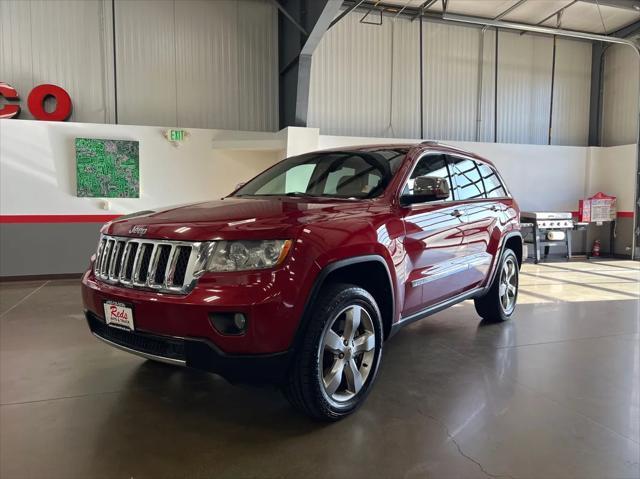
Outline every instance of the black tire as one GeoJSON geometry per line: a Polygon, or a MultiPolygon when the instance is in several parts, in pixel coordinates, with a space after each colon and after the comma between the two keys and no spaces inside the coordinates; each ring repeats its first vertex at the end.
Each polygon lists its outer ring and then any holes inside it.
{"type": "Polygon", "coordinates": [[[503,252],[495,277],[489,290],[485,295],[474,300],[476,312],[485,320],[491,322],[503,322],[509,320],[515,311],[519,286],[519,267],[517,258],[513,250],[506,248],[503,252]],[[507,273],[506,268],[513,264],[513,280],[510,284],[515,284],[515,293],[512,306],[505,308],[503,297],[501,294],[501,282],[507,273]]]}
{"type": "MultiPolygon", "coordinates": [[[[295,408],[315,419],[326,421],[336,421],[354,412],[363,402],[371,389],[377,373],[382,353],[383,330],[380,312],[375,300],[365,289],[349,284],[331,284],[323,288],[313,307],[306,330],[298,348],[284,391],[286,397],[295,408]],[[355,348],[349,350],[347,359],[340,358],[333,352],[326,353],[324,343],[327,331],[343,323],[345,328],[340,338],[349,337],[346,324],[345,310],[358,309],[363,319],[359,327],[364,328],[366,324],[372,331],[362,329],[362,334],[356,331],[354,340],[349,344],[353,346],[356,340],[364,338],[366,333],[368,339],[375,338],[375,346],[366,352],[354,353],[355,348]],[[353,354],[353,364],[365,372],[366,377],[357,393],[345,391],[346,395],[355,394],[344,400],[337,400],[327,392],[324,377],[332,368],[325,369],[326,361],[333,362],[341,361],[346,365],[353,354]]],[[[345,366],[340,385],[347,385],[347,366],[345,366]]],[[[353,378],[353,371],[349,377],[353,378]]]]}

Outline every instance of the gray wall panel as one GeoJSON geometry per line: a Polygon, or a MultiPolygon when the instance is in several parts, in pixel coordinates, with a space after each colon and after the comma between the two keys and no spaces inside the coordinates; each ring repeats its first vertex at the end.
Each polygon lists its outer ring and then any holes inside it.
{"type": "Polygon", "coordinates": [[[424,120],[425,138],[448,140],[475,141],[476,126],[478,63],[480,33],[480,29],[436,23],[425,22],[423,35],[424,43],[424,120]]]}
{"type": "MultiPolygon", "coordinates": [[[[479,124],[476,126],[477,130],[477,141],[488,142],[494,142],[495,120],[495,51],[496,33],[494,29],[489,29],[484,32],[483,54],[480,74],[482,75],[482,86],[481,90],[479,124]]],[[[483,35],[480,31],[479,35],[483,35]]]]}
{"type": "Polygon", "coordinates": [[[176,11],[176,28],[177,76],[178,124],[183,126],[192,125],[213,128],[224,126],[229,129],[239,129],[239,80],[237,62],[239,45],[230,39],[237,38],[238,6],[236,1],[218,1],[186,0],[176,11]]]}
{"type": "Polygon", "coordinates": [[[2,74],[0,81],[8,82],[18,90],[22,99],[22,111],[20,118],[31,119],[26,102],[29,92],[34,86],[45,83],[52,83],[63,87],[71,96],[73,103],[73,111],[70,121],[77,121],[103,123],[110,120],[113,108],[111,97],[107,92],[111,84],[112,72],[112,62],[108,62],[106,57],[111,44],[107,40],[111,33],[107,28],[105,5],[104,0],[69,0],[49,1],[45,0],[15,1],[3,0],[0,4],[0,42],[1,46],[0,70],[2,74]]]}
{"type": "Polygon", "coordinates": [[[175,5],[173,1],[157,0],[134,1],[124,0],[117,0],[115,5],[116,27],[116,51],[118,122],[122,124],[135,124],[177,126],[176,69],[176,51],[174,15],[175,5]]]}
{"type": "Polygon", "coordinates": [[[604,71],[602,134],[602,146],[610,146],[636,143],[638,115],[638,91],[639,73],[638,58],[631,48],[623,45],[612,45],[606,51],[604,59],[605,66],[604,71]]]}
{"type": "Polygon", "coordinates": [[[498,50],[498,101],[497,112],[498,130],[497,141],[503,143],[547,144],[548,140],[548,132],[551,92],[552,46],[552,38],[528,34],[523,36],[516,32],[500,31],[498,50]]]}
{"type": "MultiPolygon", "coordinates": [[[[326,33],[313,56],[309,102],[308,126],[320,128],[321,134],[385,137],[395,136],[391,122],[391,76],[393,30],[408,21],[399,18],[395,23],[387,18],[382,26],[359,23],[362,13],[358,13],[348,15],[326,33]]],[[[394,68],[398,74],[402,74],[404,62],[402,57],[394,56],[394,68]]],[[[397,136],[402,136],[400,132],[395,132],[397,136]]]]}
{"type": "Polygon", "coordinates": [[[586,146],[588,142],[590,100],[591,52],[592,48],[591,43],[557,38],[557,45],[551,144],[563,145],[586,146]]]}
{"type": "Polygon", "coordinates": [[[90,257],[95,251],[98,241],[101,224],[93,223],[56,223],[52,224],[0,224],[0,276],[24,276],[28,275],[80,273],[87,269],[90,257]],[[68,240],[73,237],[73,241],[68,240]]]}
{"type": "MultiPolygon", "coordinates": [[[[383,25],[368,25],[360,22],[364,13],[357,11],[347,15],[325,35],[313,57],[308,126],[320,128],[322,134],[381,137],[418,138],[420,125],[419,110],[419,23],[403,18],[383,17],[383,25]]],[[[481,28],[424,21],[423,30],[424,137],[443,140],[494,141],[495,101],[495,29],[485,31],[483,55],[480,62],[481,28]],[[481,98],[478,98],[478,78],[482,79],[481,98]]],[[[550,37],[501,31],[499,35],[497,120],[498,126],[497,142],[544,144],[548,142],[551,95],[551,78],[553,41],[550,37]]],[[[590,44],[559,39],[555,98],[553,144],[585,145],[587,140],[590,81],[590,44]]]]}
{"type": "Polygon", "coordinates": [[[277,9],[270,3],[259,0],[236,2],[238,10],[238,21],[236,42],[238,46],[239,105],[239,130],[274,131],[279,130],[278,111],[278,18],[277,9]]]}
{"type": "Polygon", "coordinates": [[[0,80],[12,84],[23,96],[23,112],[19,118],[31,119],[26,107],[26,96],[36,83],[56,83],[68,91],[74,103],[73,122],[115,123],[116,77],[117,89],[118,123],[129,124],[274,131],[278,129],[278,93],[277,10],[268,0],[115,0],[116,75],[114,71],[112,0],[0,0],[0,80]]]}
{"type": "MultiPolygon", "coordinates": [[[[31,13],[30,4],[21,0],[1,0],[0,5],[0,71],[2,76],[0,80],[13,86],[25,99],[28,93],[34,85],[33,80],[31,29],[31,13]]],[[[31,118],[26,108],[26,104],[23,104],[22,118],[31,118]]]]}

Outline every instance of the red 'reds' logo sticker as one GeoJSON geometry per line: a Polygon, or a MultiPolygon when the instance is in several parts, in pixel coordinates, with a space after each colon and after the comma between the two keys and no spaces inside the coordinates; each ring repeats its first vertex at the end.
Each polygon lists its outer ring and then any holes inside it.
{"type": "Polygon", "coordinates": [[[110,310],[111,318],[119,320],[128,320],[128,317],[125,310],[118,311],[118,307],[114,305],[110,305],[110,310]]]}

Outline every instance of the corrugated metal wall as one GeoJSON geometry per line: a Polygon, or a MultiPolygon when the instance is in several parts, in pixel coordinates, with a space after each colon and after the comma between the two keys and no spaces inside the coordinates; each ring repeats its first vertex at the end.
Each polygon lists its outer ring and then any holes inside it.
{"type": "Polygon", "coordinates": [[[548,143],[548,131],[550,110],[552,55],[552,38],[501,31],[498,36],[498,129],[497,142],[544,144],[548,143]]]}
{"type": "MultiPolygon", "coordinates": [[[[360,23],[362,12],[355,12],[348,15],[325,35],[313,59],[308,126],[319,127],[324,134],[342,135],[420,138],[419,23],[403,18],[384,17],[381,26],[360,23]]],[[[424,21],[423,40],[424,137],[443,140],[494,141],[495,30],[487,30],[484,35],[483,62],[479,61],[482,29],[424,21]],[[478,99],[478,82],[481,76],[483,93],[478,99]]],[[[553,41],[550,37],[501,31],[498,36],[498,57],[497,142],[547,144],[549,132],[553,41]]],[[[554,98],[552,144],[587,145],[588,132],[591,44],[558,38],[554,98]]]]}
{"type": "Polygon", "coordinates": [[[474,140],[476,129],[476,113],[479,55],[480,29],[434,23],[423,23],[423,47],[424,75],[423,79],[424,97],[424,138],[458,140],[474,140]]]}
{"type": "Polygon", "coordinates": [[[579,41],[557,38],[556,71],[554,90],[552,127],[552,144],[561,145],[588,145],[588,137],[590,106],[591,70],[591,62],[592,48],[590,43],[579,41]]]}
{"type": "Polygon", "coordinates": [[[404,83],[419,76],[404,74],[412,57],[417,65],[417,49],[412,46],[411,35],[396,37],[393,21],[385,21],[382,26],[360,25],[358,16],[350,14],[333,27],[324,37],[313,56],[309,101],[308,126],[319,126],[324,134],[384,137],[403,136],[404,131],[393,127],[390,116],[392,77],[392,61],[394,66],[395,79],[408,89],[406,93],[408,100],[404,105],[410,104],[418,90],[413,85],[404,83]],[[406,42],[400,45],[403,38],[406,42]]]}
{"type": "Polygon", "coordinates": [[[110,33],[111,25],[110,9],[106,9],[103,0],[26,1],[22,0],[1,0],[0,5],[0,80],[8,83],[17,89],[22,98],[20,118],[31,119],[26,103],[28,94],[34,86],[45,83],[53,83],[65,88],[75,103],[71,121],[104,123],[112,121],[113,105],[112,85],[113,81],[110,33]]]}
{"type": "Polygon", "coordinates": [[[631,144],[636,142],[638,115],[638,93],[639,71],[637,55],[628,47],[624,45],[612,45],[606,51],[604,61],[603,109],[602,128],[602,145],[609,146],[631,144]]]}
{"type": "Polygon", "coordinates": [[[54,83],[66,88],[75,104],[71,121],[105,123],[115,122],[113,26],[112,7],[115,11],[117,99],[118,123],[251,130],[274,130],[278,129],[277,10],[268,0],[148,0],[142,1],[112,0],[0,0],[0,80],[12,84],[24,97],[22,118],[29,118],[26,106],[26,97],[33,86],[43,83],[54,83]]]}

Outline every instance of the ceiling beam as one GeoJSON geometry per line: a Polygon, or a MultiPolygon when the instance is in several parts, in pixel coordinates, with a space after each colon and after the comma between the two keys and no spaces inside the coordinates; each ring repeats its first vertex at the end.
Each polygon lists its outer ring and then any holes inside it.
{"type": "Polygon", "coordinates": [[[610,34],[613,36],[624,38],[628,37],[640,32],[640,20],[639,20],[610,34]]]}
{"type": "Polygon", "coordinates": [[[588,3],[596,5],[609,7],[627,10],[638,12],[640,12],[640,1],[636,0],[578,0],[584,3],[588,3]]]}
{"type": "Polygon", "coordinates": [[[352,11],[359,7],[365,0],[359,0],[358,2],[354,2],[351,6],[348,7],[342,12],[332,21],[327,29],[327,30],[331,28],[341,20],[348,14],[352,11]]]}
{"type": "Polygon", "coordinates": [[[503,18],[518,8],[526,2],[528,0],[520,0],[513,5],[505,10],[495,17],[494,16],[493,20],[499,20],[503,18]]]}
{"type": "Polygon", "coordinates": [[[288,20],[304,35],[308,37],[309,35],[308,33],[298,22],[284,7],[278,0],[270,0],[278,9],[283,16],[288,20]]]}

